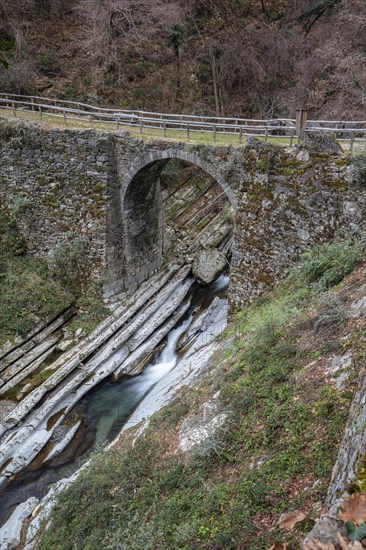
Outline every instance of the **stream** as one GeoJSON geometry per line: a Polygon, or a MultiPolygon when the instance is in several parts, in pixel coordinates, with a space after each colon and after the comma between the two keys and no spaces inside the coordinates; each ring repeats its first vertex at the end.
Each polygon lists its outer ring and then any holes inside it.
{"type": "MultiPolygon", "coordinates": [[[[190,302],[190,306],[185,315],[167,335],[164,346],[159,345],[152,359],[142,373],[136,376],[126,376],[117,380],[111,376],[101,382],[81,399],[70,412],[64,421],[59,434],[60,440],[65,436],[66,430],[79,423],[75,434],[64,450],[52,458],[47,459],[50,449],[47,445],[26,469],[12,478],[4,488],[1,495],[0,526],[5,523],[19,503],[26,501],[29,497],[34,496],[40,499],[48,492],[51,484],[70,476],[84,464],[95,450],[113,441],[141,402],[161,380],[169,374],[184,357],[192,343],[189,339],[183,346],[179,343],[191,325],[196,324],[205,313],[216,297],[226,298],[226,291],[229,284],[229,275],[221,275],[215,282],[207,286],[195,284],[187,298],[190,302]]],[[[203,325],[201,334],[208,329],[203,325]]]]}

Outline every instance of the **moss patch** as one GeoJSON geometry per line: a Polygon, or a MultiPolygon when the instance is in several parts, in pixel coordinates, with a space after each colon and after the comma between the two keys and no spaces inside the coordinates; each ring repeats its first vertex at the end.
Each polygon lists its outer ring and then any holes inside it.
{"type": "Polygon", "coordinates": [[[0,280],[0,342],[18,335],[24,337],[38,325],[49,320],[72,303],[74,297],[58,282],[50,277],[47,267],[39,260],[27,257],[6,258],[3,274],[0,280]]]}
{"type": "MultiPolygon", "coordinates": [[[[53,257],[51,271],[43,260],[27,255],[25,243],[20,234],[10,212],[4,208],[0,208],[0,345],[8,340],[14,341],[17,336],[24,338],[37,327],[49,321],[77,300],[78,316],[73,323],[74,331],[81,327],[86,333],[91,330],[110,312],[103,306],[101,289],[98,285],[84,284],[84,295],[80,292],[87,268],[83,259],[84,244],[77,242],[68,248],[59,247],[53,257]]],[[[24,204],[18,201],[19,208],[24,204]]]]}

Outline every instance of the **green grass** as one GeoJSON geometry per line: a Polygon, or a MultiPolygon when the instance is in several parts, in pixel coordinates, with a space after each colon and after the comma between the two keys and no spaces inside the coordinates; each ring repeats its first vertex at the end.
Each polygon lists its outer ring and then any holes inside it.
{"type": "Polygon", "coordinates": [[[304,368],[313,358],[332,353],[337,346],[337,336],[330,333],[326,341],[310,328],[308,338],[312,345],[304,350],[298,343],[304,335],[304,321],[314,327],[319,301],[325,303],[335,295],[330,285],[339,283],[339,276],[333,276],[336,263],[343,276],[365,258],[355,254],[356,242],[346,237],[342,255],[329,244],[306,255],[295,277],[291,278],[281,287],[238,315],[232,322],[222,338],[221,350],[212,373],[199,387],[189,390],[154,416],[148,431],[133,444],[99,453],[93,459],[91,465],[61,497],[52,517],[52,529],[44,532],[37,546],[38,550],[100,549],[153,550],[163,548],[198,549],[244,548],[248,550],[265,550],[274,544],[288,543],[290,548],[298,548],[302,536],[313,524],[311,505],[324,498],[354,389],[339,391],[325,380],[320,371],[312,378],[304,368]],[[219,389],[221,409],[229,415],[225,428],[214,434],[198,451],[185,458],[175,451],[179,426],[187,414],[194,413],[219,389]],[[276,526],[281,513],[294,509],[306,510],[310,516],[296,528],[296,533],[287,533],[276,526]],[[329,260],[316,269],[320,253],[329,260]]]}
{"type": "Polygon", "coordinates": [[[44,262],[26,255],[18,257],[8,258],[5,262],[5,270],[0,278],[0,343],[4,342],[10,338],[11,342],[17,336],[24,338],[38,326],[47,322],[69,306],[74,302],[78,310],[78,314],[69,327],[71,333],[75,333],[80,327],[86,334],[91,331],[110,313],[103,303],[101,293],[97,290],[91,294],[76,297],[56,278],[52,274],[44,262]]]}
{"type": "Polygon", "coordinates": [[[299,278],[299,284],[315,290],[324,290],[333,286],[342,281],[345,275],[349,273],[358,265],[359,265],[365,256],[366,246],[366,233],[359,231],[352,234],[349,233],[339,238],[328,243],[314,247],[310,252],[304,254],[301,262],[299,271],[294,273],[294,279],[299,278]]]}
{"type": "MultiPolygon", "coordinates": [[[[145,140],[160,139],[165,139],[171,141],[183,141],[189,143],[227,145],[241,145],[239,142],[239,135],[226,135],[217,133],[214,140],[213,133],[199,132],[190,132],[189,140],[185,131],[171,130],[167,130],[165,136],[163,129],[144,128],[141,134],[139,126],[127,126],[119,125],[118,131],[124,131],[129,132],[131,136],[140,138],[145,140]]],[[[52,127],[61,128],[71,128],[80,129],[93,128],[99,131],[108,131],[113,132],[117,131],[115,124],[111,124],[85,120],[69,120],[65,126],[63,118],[57,118],[51,115],[44,114],[42,118],[42,122],[52,127]]],[[[0,116],[9,119],[14,119],[28,121],[37,123],[41,122],[39,114],[26,111],[17,110],[15,118],[13,111],[9,109],[0,109],[0,116]]],[[[243,146],[246,140],[243,138],[243,146]]]]}
{"type": "Polygon", "coordinates": [[[38,325],[45,322],[62,311],[72,303],[73,297],[59,282],[51,278],[47,268],[42,261],[26,256],[5,259],[5,269],[0,280],[0,341],[5,342],[8,338],[12,339],[17,335],[24,337],[38,325]]]}
{"type": "Polygon", "coordinates": [[[8,339],[12,340],[17,336],[24,337],[39,325],[52,318],[71,304],[73,297],[56,279],[52,278],[45,263],[40,260],[27,255],[25,242],[18,231],[16,223],[7,209],[1,208],[0,213],[0,344],[8,339]]]}
{"type": "Polygon", "coordinates": [[[86,285],[82,277],[86,270],[82,262],[83,254],[83,248],[61,250],[62,254],[57,257],[50,267],[43,261],[35,257],[27,255],[25,241],[20,235],[14,219],[15,215],[4,208],[0,208],[0,345],[8,340],[13,341],[17,337],[24,338],[37,327],[44,324],[60,313],[75,302],[79,312],[71,327],[72,332],[80,328],[87,332],[91,331],[110,311],[103,306],[101,288],[97,285],[86,285]]]}

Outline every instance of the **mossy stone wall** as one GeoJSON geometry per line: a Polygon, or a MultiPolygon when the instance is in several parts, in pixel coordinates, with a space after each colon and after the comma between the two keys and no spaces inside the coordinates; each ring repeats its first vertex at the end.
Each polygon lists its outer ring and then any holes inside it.
{"type": "Polygon", "coordinates": [[[106,264],[105,247],[109,194],[115,173],[111,151],[111,141],[109,135],[99,135],[94,130],[80,132],[71,130],[47,130],[31,125],[12,123],[0,120],[0,167],[1,203],[9,209],[11,216],[15,219],[26,241],[28,253],[47,259],[58,249],[68,243],[72,250],[79,245],[85,257],[77,259],[84,263],[88,271],[87,275],[92,280],[102,280],[106,264]]]}
{"type": "Polygon", "coordinates": [[[145,279],[161,265],[164,236],[162,202],[159,197],[159,170],[163,169],[167,159],[176,158],[196,164],[214,178],[226,193],[233,209],[235,222],[231,269],[230,299],[232,310],[237,310],[277,283],[303,251],[316,242],[325,241],[342,231],[362,226],[366,217],[366,189],[355,185],[351,165],[344,158],[301,148],[286,149],[254,140],[240,148],[159,141],[150,142],[132,138],[124,133],[101,133],[94,130],[49,130],[28,124],[0,121],[0,166],[1,202],[10,208],[18,222],[30,252],[46,258],[65,242],[83,241],[91,278],[103,282],[106,295],[131,286],[142,267],[145,279]],[[131,238],[140,237],[142,233],[154,238],[154,244],[144,247],[144,254],[134,257],[131,238]]]}

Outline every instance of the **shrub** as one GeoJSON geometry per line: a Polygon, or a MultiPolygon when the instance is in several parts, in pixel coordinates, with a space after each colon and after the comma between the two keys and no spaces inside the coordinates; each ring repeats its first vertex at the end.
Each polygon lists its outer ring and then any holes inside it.
{"type": "Polygon", "coordinates": [[[10,213],[12,219],[16,219],[20,216],[24,216],[29,210],[33,204],[32,199],[27,195],[23,193],[19,193],[12,196],[12,201],[10,205],[10,213]]]}
{"type": "Polygon", "coordinates": [[[342,304],[340,300],[337,296],[327,296],[322,300],[323,306],[319,315],[316,320],[314,324],[314,331],[317,332],[323,330],[335,328],[344,322],[346,318],[346,313],[342,304]]]}
{"type": "Polygon", "coordinates": [[[316,246],[310,251],[304,254],[300,268],[300,278],[301,282],[308,286],[320,291],[325,290],[341,282],[345,276],[364,260],[366,251],[366,234],[359,232],[353,235],[348,235],[343,238],[339,238],[329,243],[316,246]]]}
{"type": "Polygon", "coordinates": [[[355,179],[358,184],[364,186],[366,186],[366,152],[363,152],[353,158],[352,163],[354,167],[355,171],[355,179]]]}
{"type": "Polygon", "coordinates": [[[48,320],[70,305],[72,297],[59,283],[51,278],[45,264],[39,260],[22,256],[17,257],[8,257],[0,280],[0,341],[17,334],[24,337],[39,324],[48,320]]]}
{"type": "Polygon", "coordinates": [[[6,260],[8,256],[13,256],[11,255],[19,256],[24,254],[26,250],[26,244],[24,239],[20,234],[16,222],[11,220],[8,212],[0,208],[0,265],[1,263],[0,273],[5,271],[6,260]]]}
{"type": "Polygon", "coordinates": [[[90,275],[91,267],[89,259],[86,254],[87,248],[87,240],[78,238],[70,242],[61,243],[49,256],[49,265],[52,275],[75,294],[78,295],[86,290],[90,283],[90,275]]]}

